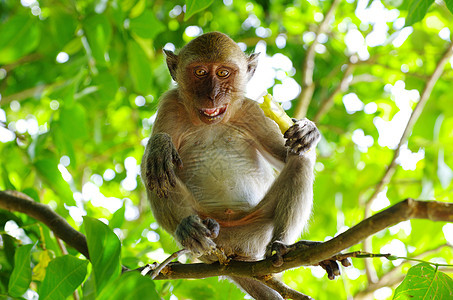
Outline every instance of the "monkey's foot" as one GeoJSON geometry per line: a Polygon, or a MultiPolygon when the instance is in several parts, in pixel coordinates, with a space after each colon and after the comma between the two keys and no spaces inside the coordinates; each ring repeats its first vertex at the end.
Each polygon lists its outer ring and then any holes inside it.
{"type": "MultiPolygon", "coordinates": [[[[294,244],[290,245],[286,245],[279,241],[275,241],[269,246],[268,253],[270,250],[270,256],[272,260],[272,264],[277,267],[282,265],[284,261],[283,256],[293,250],[298,249],[305,249],[319,244],[323,242],[309,241],[300,241],[294,244]]],[[[330,280],[336,279],[334,278],[340,275],[340,268],[338,262],[339,262],[345,267],[351,266],[351,261],[347,258],[343,258],[337,261],[334,256],[332,258],[319,262],[317,265],[321,266],[327,273],[330,280]]]]}
{"type": "Polygon", "coordinates": [[[202,221],[198,215],[192,215],[183,219],[177,228],[175,234],[176,238],[184,247],[192,252],[196,257],[211,253],[216,250],[216,245],[212,239],[216,238],[218,236],[220,227],[218,223],[214,219],[208,218],[202,221]]]}
{"type": "Polygon", "coordinates": [[[286,245],[283,243],[279,241],[275,241],[270,244],[270,248],[268,245],[267,255],[265,256],[271,257],[272,264],[276,267],[278,267],[282,265],[284,261],[283,260],[283,256],[292,250],[295,249],[294,245],[286,245]]]}

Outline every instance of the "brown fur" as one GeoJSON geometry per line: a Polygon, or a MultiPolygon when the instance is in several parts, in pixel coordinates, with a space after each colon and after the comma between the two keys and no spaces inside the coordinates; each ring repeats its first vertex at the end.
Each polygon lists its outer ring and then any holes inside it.
{"type": "MultiPolygon", "coordinates": [[[[220,33],[208,33],[197,38],[184,47],[178,56],[167,51],[167,61],[171,75],[178,82],[178,87],[168,92],[161,97],[158,113],[142,162],[142,175],[154,215],[159,224],[176,238],[178,242],[200,255],[202,260],[209,261],[216,260],[208,251],[215,245],[224,250],[227,255],[244,260],[254,260],[263,258],[269,245],[275,241],[291,244],[300,235],[310,215],[312,203],[313,168],[315,160],[315,150],[301,155],[297,149],[315,145],[319,139],[319,134],[314,124],[307,120],[301,121],[293,131],[298,134],[297,138],[288,137],[295,145],[291,149],[285,146],[285,141],[276,124],[264,115],[257,103],[244,97],[245,86],[256,68],[256,55],[247,57],[229,37],[220,33]],[[221,227],[217,237],[197,219],[186,219],[196,214],[202,219],[210,218],[221,227]],[[213,118],[203,115],[202,109],[213,109],[226,106],[225,114],[213,118]],[[216,71],[225,68],[229,73],[228,78],[218,78],[216,71]],[[201,67],[208,75],[199,77],[193,73],[201,67]],[[281,173],[276,175],[275,169],[281,173]]],[[[237,283],[255,298],[270,299],[282,299],[279,295],[255,280],[234,278],[237,283]]]]}

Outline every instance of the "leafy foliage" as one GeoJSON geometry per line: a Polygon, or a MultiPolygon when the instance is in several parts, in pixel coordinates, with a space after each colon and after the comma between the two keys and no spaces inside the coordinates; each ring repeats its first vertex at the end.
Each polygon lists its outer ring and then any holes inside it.
{"type": "Polygon", "coordinates": [[[111,231],[109,227],[100,221],[89,217],[84,217],[84,223],[87,239],[90,260],[93,266],[93,275],[96,283],[97,293],[99,293],[110,280],[119,276],[121,268],[120,263],[120,255],[121,245],[117,236],[111,231]]]}
{"type": "Polygon", "coordinates": [[[18,248],[15,254],[15,265],[9,281],[8,292],[12,297],[18,297],[25,293],[28,288],[31,281],[31,272],[30,265],[31,261],[30,258],[31,254],[31,250],[34,245],[30,244],[18,248]]]}
{"type": "MultiPolygon", "coordinates": [[[[149,210],[138,172],[144,145],[151,132],[160,96],[172,86],[162,49],[178,49],[200,33],[216,30],[226,33],[236,40],[247,53],[261,52],[260,64],[249,89],[250,97],[257,98],[265,89],[281,102],[291,117],[299,104],[305,58],[332,1],[236,0],[147,1],[143,0],[20,1],[0,0],[0,189],[21,191],[37,201],[49,205],[73,226],[87,234],[91,265],[70,247],[68,256],[47,228],[28,215],[0,210],[0,296],[31,298],[38,293],[45,298],[59,282],[58,294],[64,299],[75,290],[85,299],[156,298],[203,299],[219,295],[225,299],[240,299],[244,294],[227,281],[214,278],[199,280],[152,281],[134,274],[120,275],[120,264],[133,268],[155,261],[161,261],[178,248],[172,238],[158,226],[149,210]],[[71,281],[60,274],[71,274],[71,281]]],[[[308,119],[318,116],[317,123],[323,135],[318,150],[313,218],[303,239],[324,240],[361,221],[366,215],[364,206],[391,161],[398,139],[430,76],[451,41],[453,1],[437,2],[429,0],[384,1],[340,1],[326,31],[320,34],[315,47],[314,91],[307,114],[308,119]],[[326,114],[317,114],[330,97],[332,101],[326,114]],[[343,78],[348,65],[353,69],[350,76],[343,78]]],[[[431,94],[430,98],[401,153],[394,176],[370,208],[373,213],[408,197],[449,201],[453,192],[453,108],[451,101],[452,63],[450,58],[431,94]]],[[[452,263],[453,251],[446,243],[452,241],[450,224],[413,220],[382,231],[371,239],[372,251],[452,263]]],[[[392,298],[389,288],[375,291],[377,285],[369,285],[364,260],[354,259],[354,266],[343,270],[341,280],[330,281],[315,267],[288,271],[282,276],[288,285],[317,299],[345,299],[348,295],[392,298]]],[[[411,265],[406,262],[373,259],[369,270],[380,278],[389,274],[405,275],[411,265]]],[[[452,280],[424,265],[422,273],[440,283],[452,280]]],[[[395,292],[399,295],[413,288],[413,276],[395,292]]],[[[421,280],[421,266],[408,272],[421,280]]],[[[386,286],[397,285],[399,275],[386,286]]],[[[364,246],[358,244],[350,250],[360,250],[364,246]]]]}
{"type": "Polygon", "coordinates": [[[57,257],[51,261],[46,269],[46,275],[40,287],[39,291],[40,299],[65,299],[72,294],[79,285],[84,281],[87,271],[88,260],[81,260],[70,255],[57,257]]]}
{"type": "Polygon", "coordinates": [[[437,267],[435,268],[426,263],[421,263],[410,268],[405,279],[395,291],[394,299],[447,299],[452,297],[453,285],[453,279],[444,273],[438,271],[437,267]]]}

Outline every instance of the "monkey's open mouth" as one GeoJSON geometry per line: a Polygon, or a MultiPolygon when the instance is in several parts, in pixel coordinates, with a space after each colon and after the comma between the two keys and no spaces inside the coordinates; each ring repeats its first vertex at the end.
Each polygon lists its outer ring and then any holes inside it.
{"type": "Polygon", "coordinates": [[[227,106],[226,104],[225,106],[214,108],[203,108],[199,110],[202,115],[209,118],[215,118],[220,116],[225,113],[227,106]]]}

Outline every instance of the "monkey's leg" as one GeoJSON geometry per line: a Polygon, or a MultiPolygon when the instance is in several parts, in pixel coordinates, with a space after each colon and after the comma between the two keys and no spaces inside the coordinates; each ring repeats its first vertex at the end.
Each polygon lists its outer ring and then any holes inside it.
{"type": "Polygon", "coordinates": [[[315,151],[311,151],[303,156],[293,154],[289,154],[287,162],[281,172],[272,185],[258,206],[258,209],[262,208],[266,218],[272,218],[274,226],[272,240],[269,242],[280,241],[286,244],[293,243],[301,233],[307,222],[311,213],[313,197],[313,170],[315,159],[315,151]]]}
{"type": "Polygon", "coordinates": [[[251,278],[239,277],[230,277],[234,282],[246,292],[255,299],[260,300],[282,300],[283,298],[279,293],[260,282],[255,280],[251,278]]]}
{"type": "Polygon", "coordinates": [[[291,243],[300,235],[311,213],[313,198],[313,172],[316,156],[314,149],[320,138],[320,134],[314,123],[307,119],[299,120],[285,132],[284,136],[287,140],[285,144],[288,148],[286,163],[280,174],[262,200],[262,205],[269,208],[263,210],[272,216],[274,227],[272,241],[280,241],[286,244],[291,243]]]}

